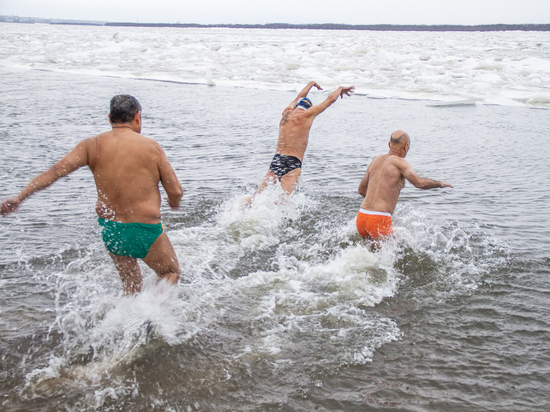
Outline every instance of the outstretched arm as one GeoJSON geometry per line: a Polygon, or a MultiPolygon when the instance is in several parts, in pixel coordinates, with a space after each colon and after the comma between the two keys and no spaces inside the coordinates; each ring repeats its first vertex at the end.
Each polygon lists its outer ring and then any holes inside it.
{"type": "Polygon", "coordinates": [[[290,108],[294,109],[296,105],[301,98],[306,97],[311,89],[311,88],[315,87],[319,90],[324,90],[314,81],[310,81],[300,92],[297,96],[285,109],[285,112],[289,108],[290,108]]]}
{"type": "Polygon", "coordinates": [[[421,177],[417,175],[410,164],[404,159],[400,158],[397,163],[397,165],[404,177],[416,187],[422,189],[442,188],[447,187],[454,188],[450,183],[443,181],[439,181],[428,178],[421,177]]]}
{"type": "Polygon", "coordinates": [[[87,141],[86,140],[79,143],[75,148],[59,161],[46,171],[37,176],[16,196],[8,199],[3,202],[0,207],[0,214],[4,216],[17,210],[20,205],[23,201],[34,193],[48,187],[60,178],[89,163],[88,162],[87,141]]]}
{"type": "Polygon", "coordinates": [[[302,98],[307,96],[312,87],[316,87],[319,90],[324,90],[314,81],[310,81],[298,95],[296,99],[295,98],[296,101],[302,98]]]}
{"type": "Polygon", "coordinates": [[[354,86],[344,87],[340,86],[331,93],[323,102],[308,109],[308,113],[314,116],[316,116],[321,113],[334,103],[337,101],[338,97],[343,98],[344,94],[348,96],[352,93],[355,88],[354,86]]]}

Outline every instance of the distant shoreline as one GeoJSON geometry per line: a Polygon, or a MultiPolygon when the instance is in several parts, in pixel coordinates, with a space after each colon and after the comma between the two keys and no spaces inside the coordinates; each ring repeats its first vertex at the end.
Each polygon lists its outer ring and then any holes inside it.
{"type": "Polygon", "coordinates": [[[315,30],[355,30],[378,31],[485,31],[550,31],[550,24],[501,24],[479,25],[465,26],[467,25],[394,25],[388,24],[366,25],[328,24],[287,24],[283,23],[263,24],[212,24],[208,25],[196,24],[191,24],[133,23],[105,23],[105,26],[140,27],[167,27],[190,28],[231,28],[254,29],[292,29],[315,30]]]}
{"type": "Polygon", "coordinates": [[[293,24],[281,23],[259,24],[206,24],[184,23],[143,23],[88,21],[74,20],[51,19],[11,16],[0,16],[0,22],[32,24],[35,23],[65,25],[81,25],[125,27],[145,27],[168,28],[227,28],[250,29],[291,29],[314,30],[355,30],[378,31],[428,31],[447,32],[451,31],[460,32],[512,31],[550,31],[550,24],[494,24],[472,25],[451,25],[447,24],[437,25],[402,25],[384,24],[362,25],[335,24],[331,23],[323,24],[293,24]]]}

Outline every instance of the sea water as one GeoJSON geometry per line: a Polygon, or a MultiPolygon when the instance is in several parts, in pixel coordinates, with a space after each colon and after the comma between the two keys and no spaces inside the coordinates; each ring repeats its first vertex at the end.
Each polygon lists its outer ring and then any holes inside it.
{"type": "MultiPolygon", "coordinates": [[[[95,190],[92,175],[85,167],[25,201],[17,212],[0,221],[0,401],[3,410],[182,410],[434,410],[544,410],[548,408],[549,352],[549,280],[549,172],[546,157],[549,121],[547,108],[548,38],[545,33],[383,33],[206,29],[141,29],[3,24],[1,30],[0,198],[14,195],[36,174],[48,168],[80,140],[107,129],[108,99],[121,92],[136,95],[143,107],[143,133],[161,143],[185,190],[181,209],[173,212],[163,203],[163,221],[181,264],[182,276],[177,288],[168,288],[144,265],[145,291],[136,297],[121,297],[121,283],[100,238],[94,210],[95,190]],[[356,189],[372,157],[386,151],[390,133],[401,127],[413,138],[408,159],[420,175],[452,182],[454,189],[424,191],[405,185],[394,218],[395,238],[376,251],[365,244],[355,231],[354,220],[361,201],[356,189]],[[329,89],[341,83],[357,85],[358,93],[337,102],[314,121],[298,193],[281,205],[279,187],[271,187],[243,211],[238,202],[255,191],[273,155],[281,112],[310,78],[329,89]],[[402,62],[423,55],[408,84],[402,62]],[[502,64],[492,68],[472,68],[473,59],[494,59],[498,55],[502,64]],[[435,75],[432,58],[455,57],[435,75]],[[366,52],[350,49],[350,38],[364,45],[366,52]],[[508,83],[491,84],[487,69],[508,83]],[[385,66],[374,54],[393,56],[385,66]],[[296,66],[279,66],[293,54],[296,66]],[[511,75],[517,66],[528,67],[522,74],[511,75]],[[372,84],[359,74],[370,69],[372,84]]],[[[326,92],[311,92],[315,104],[326,97],[326,92]]]]}

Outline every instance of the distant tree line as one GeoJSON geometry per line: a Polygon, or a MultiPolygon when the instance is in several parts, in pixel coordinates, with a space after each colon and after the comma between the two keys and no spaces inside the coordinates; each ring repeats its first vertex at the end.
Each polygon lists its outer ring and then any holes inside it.
{"type": "Polygon", "coordinates": [[[476,25],[395,25],[387,24],[369,25],[325,24],[306,24],[302,25],[298,24],[274,23],[270,24],[211,24],[207,25],[188,23],[176,23],[172,24],[164,23],[119,23],[113,22],[104,24],[108,26],[147,27],[166,27],[189,28],[232,28],[255,29],[296,29],[319,30],[359,30],[382,31],[485,31],[550,31],[550,24],[498,24],[476,25]]]}
{"type": "Polygon", "coordinates": [[[470,31],[550,31],[550,24],[497,24],[475,25],[396,25],[388,24],[366,25],[358,25],[336,24],[329,23],[325,24],[290,24],[282,23],[260,24],[210,24],[206,25],[202,24],[186,23],[142,23],[87,21],[73,20],[52,19],[12,16],[0,16],[0,22],[33,23],[80,25],[120,26],[129,27],[154,27],[197,28],[232,28],[255,29],[293,29],[316,30],[359,30],[382,31],[459,31],[463,32],[470,31]]]}

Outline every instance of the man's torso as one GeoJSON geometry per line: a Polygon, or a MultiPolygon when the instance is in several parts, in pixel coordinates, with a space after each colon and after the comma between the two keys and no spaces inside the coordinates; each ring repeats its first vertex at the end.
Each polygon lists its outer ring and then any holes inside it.
{"type": "Polygon", "coordinates": [[[283,116],[280,122],[279,134],[276,153],[296,157],[302,162],[308,142],[309,134],[313,120],[314,119],[301,109],[287,109],[283,114],[283,116]]]}
{"type": "Polygon", "coordinates": [[[128,129],[116,129],[89,139],[88,144],[89,166],[94,176],[98,194],[98,199],[96,210],[99,217],[110,219],[126,223],[135,222],[155,224],[160,222],[160,194],[158,186],[160,178],[158,164],[160,155],[157,144],[152,140],[144,137],[128,129]]]}
{"type": "Polygon", "coordinates": [[[369,171],[367,191],[364,201],[362,203],[361,208],[374,211],[385,212],[393,214],[400,192],[403,187],[405,178],[395,164],[397,160],[398,156],[386,154],[379,156],[374,159],[369,167],[369,171]]]}

